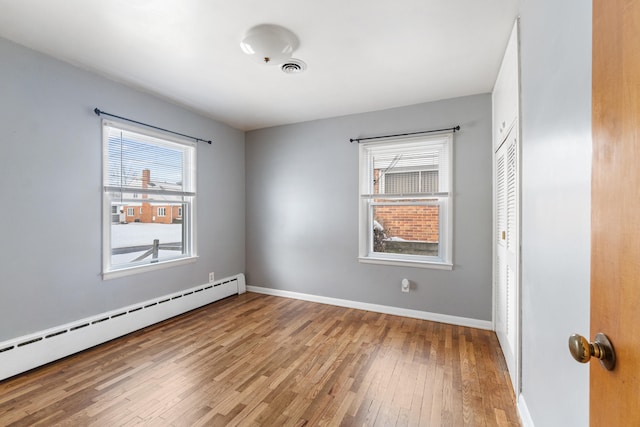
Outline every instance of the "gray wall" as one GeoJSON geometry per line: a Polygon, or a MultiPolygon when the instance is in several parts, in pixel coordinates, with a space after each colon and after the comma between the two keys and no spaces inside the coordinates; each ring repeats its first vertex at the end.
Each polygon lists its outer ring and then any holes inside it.
{"type": "Polygon", "coordinates": [[[522,303],[523,397],[536,426],[588,426],[588,367],[574,362],[568,353],[567,340],[571,333],[589,334],[591,124],[591,3],[580,0],[557,1],[553,0],[525,0],[521,9],[522,163],[522,303]]]}
{"type": "Polygon", "coordinates": [[[247,223],[247,281],[250,285],[483,320],[491,320],[491,222],[492,218],[491,171],[491,101],[489,93],[406,107],[252,131],[246,134],[247,223]],[[358,262],[358,161],[357,144],[349,144],[349,138],[447,127],[457,123],[463,128],[454,138],[455,173],[454,250],[454,271],[363,264],[358,262]],[[405,276],[415,285],[410,294],[400,293],[400,282],[405,276]]]}
{"type": "Polygon", "coordinates": [[[244,272],[244,133],[166,102],[0,39],[0,193],[3,199],[0,214],[0,341],[8,339],[207,282],[209,270],[221,277],[244,272]],[[198,148],[197,177],[198,181],[197,232],[199,258],[196,263],[107,281],[101,280],[101,121],[92,111],[94,107],[185,133],[213,139],[214,145],[200,144],[198,148]]]}

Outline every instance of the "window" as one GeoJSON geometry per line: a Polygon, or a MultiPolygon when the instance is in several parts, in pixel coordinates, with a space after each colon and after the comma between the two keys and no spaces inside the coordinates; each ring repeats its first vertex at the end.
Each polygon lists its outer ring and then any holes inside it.
{"type": "Polygon", "coordinates": [[[118,209],[118,206],[111,206],[111,219],[112,223],[117,223],[120,221],[120,217],[118,209]]]}
{"type": "Polygon", "coordinates": [[[106,219],[103,225],[103,277],[109,278],[191,261],[196,257],[194,235],[194,212],[196,199],[195,170],[196,144],[167,137],[163,134],[148,132],[135,127],[103,120],[103,207],[106,219]],[[133,217],[136,207],[140,215],[132,222],[124,221],[124,212],[133,217]],[[184,214],[179,220],[170,215],[174,208],[182,210],[184,214]]]}
{"type": "Polygon", "coordinates": [[[360,243],[359,258],[360,262],[452,269],[452,140],[453,134],[441,134],[434,136],[389,140],[361,143],[359,147],[360,173],[360,243]]]}

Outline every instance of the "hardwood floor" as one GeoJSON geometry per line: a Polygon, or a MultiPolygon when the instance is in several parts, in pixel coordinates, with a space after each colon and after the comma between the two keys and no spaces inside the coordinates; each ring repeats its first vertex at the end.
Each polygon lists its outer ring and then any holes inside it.
{"type": "Polygon", "coordinates": [[[102,425],[206,426],[364,426],[520,426],[505,363],[494,332],[251,293],[223,300],[0,383],[0,426],[102,425]]]}

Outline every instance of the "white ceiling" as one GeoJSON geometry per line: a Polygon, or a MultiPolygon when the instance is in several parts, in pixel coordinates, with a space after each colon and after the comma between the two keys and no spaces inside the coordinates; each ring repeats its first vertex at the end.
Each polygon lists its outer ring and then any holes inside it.
{"type": "Polygon", "coordinates": [[[72,0],[0,0],[0,36],[180,104],[240,129],[245,130],[389,108],[491,91],[519,4],[519,0],[72,0]],[[293,56],[306,62],[309,68],[302,74],[285,74],[277,67],[263,66],[250,60],[239,48],[239,42],[250,27],[262,23],[278,24],[292,30],[299,38],[300,46],[293,56]]]}

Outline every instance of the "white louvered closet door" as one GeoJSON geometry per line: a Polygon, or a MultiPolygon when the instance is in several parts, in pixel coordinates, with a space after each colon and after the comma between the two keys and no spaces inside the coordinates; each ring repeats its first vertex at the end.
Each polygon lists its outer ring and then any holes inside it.
{"type": "Polygon", "coordinates": [[[496,273],[495,277],[497,297],[496,319],[496,332],[502,348],[509,370],[512,374],[517,372],[516,362],[517,348],[519,342],[517,317],[519,308],[518,269],[519,234],[518,228],[519,184],[518,134],[517,122],[513,127],[496,153],[495,159],[496,207],[496,273]]]}

